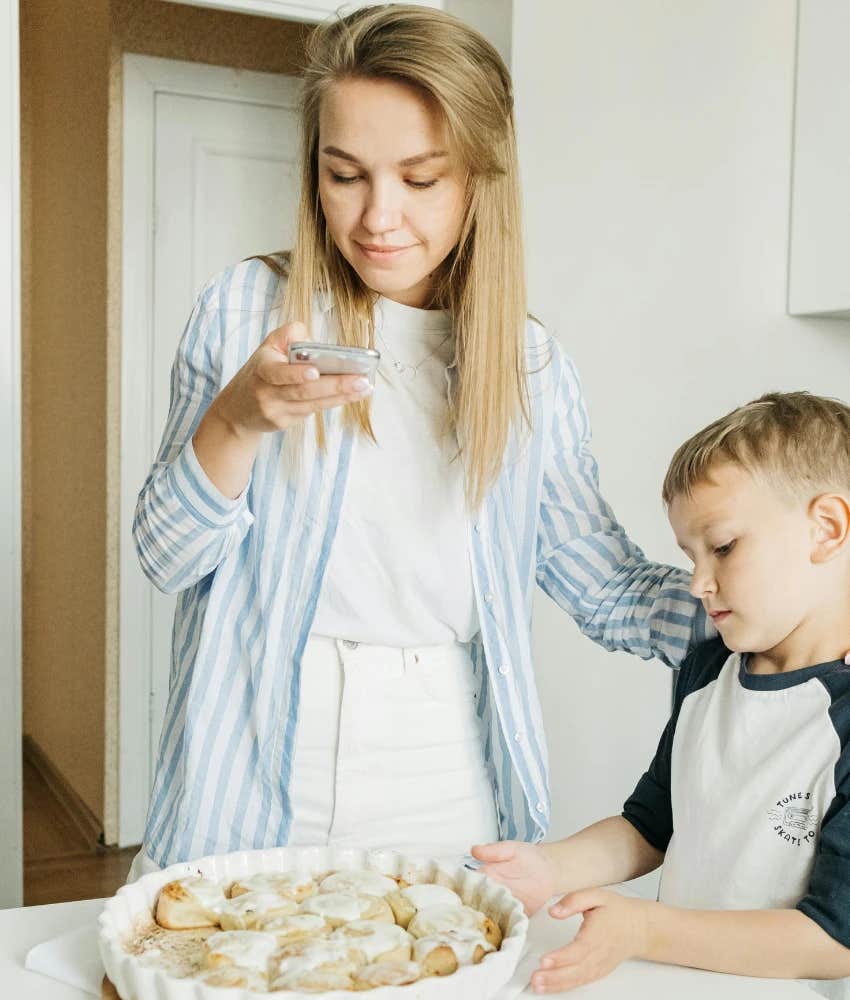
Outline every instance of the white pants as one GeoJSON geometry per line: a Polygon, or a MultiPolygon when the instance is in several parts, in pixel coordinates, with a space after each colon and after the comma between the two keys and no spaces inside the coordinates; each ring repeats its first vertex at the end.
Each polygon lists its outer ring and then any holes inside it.
{"type": "MultiPolygon", "coordinates": [[[[467,646],[458,644],[412,648],[381,647],[311,635],[304,650],[290,796],[293,818],[288,844],[295,846],[322,845],[371,848],[387,847],[402,851],[457,858],[466,853],[471,844],[499,839],[492,783],[483,753],[483,740],[476,710],[478,696],[467,646]]],[[[132,864],[128,882],[158,867],[141,850],[132,864]]]]}

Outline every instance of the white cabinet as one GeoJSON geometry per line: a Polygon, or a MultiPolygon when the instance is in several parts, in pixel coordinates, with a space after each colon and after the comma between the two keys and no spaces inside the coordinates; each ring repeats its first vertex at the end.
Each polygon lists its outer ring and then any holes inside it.
{"type": "MultiPolygon", "coordinates": [[[[340,0],[175,0],[178,2],[244,13],[308,22],[318,22],[334,14],[342,6],[346,12],[372,4],[376,0],[351,0],[341,5],[340,0]]],[[[407,0],[418,5],[443,9],[444,4],[442,0],[407,0]]]]}
{"type": "Polygon", "coordinates": [[[850,36],[850,4],[845,0],[799,0],[798,41],[792,185],[788,309],[792,315],[829,315],[850,318],[850,60],[847,53],[850,36]]]}

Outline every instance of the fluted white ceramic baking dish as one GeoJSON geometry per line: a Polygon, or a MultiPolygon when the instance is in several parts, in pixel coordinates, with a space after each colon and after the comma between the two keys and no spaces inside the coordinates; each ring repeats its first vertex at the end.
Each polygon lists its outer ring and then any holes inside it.
{"type": "MultiPolygon", "coordinates": [[[[123,946],[146,923],[150,923],[160,888],[172,880],[196,873],[224,882],[255,873],[297,871],[314,875],[339,869],[364,868],[403,878],[409,882],[437,882],[454,889],[465,903],[485,913],[498,923],[504,936],[500,950],[487,955],[479,965],[463,967],[448,977],[430,977],[402,987],[381,987],[367,992],[371,1000],[490,1000],[511,977],[524,947],[528,922],[520,903],[504,888],[478,872],[462,867],[447,867],[435,859],[407,856],[391,851],[368,851],[353,849],[283,847],[208,856],[191,862],[177,864],[119,889],[115,896],[108,900],[100,917],[99,946],[106,972],[123,1000],[255,1000],[262,995],[246,989],[213,987],[192,979],[179,979],[140,961],[123,946]]],[[[310,994],[277,990],[269,995],[290,1000],[309,998],[310,994]]],[[[355,994],[346,990],[322,993],[327,1000],[351,1000],[355,994]]]]}

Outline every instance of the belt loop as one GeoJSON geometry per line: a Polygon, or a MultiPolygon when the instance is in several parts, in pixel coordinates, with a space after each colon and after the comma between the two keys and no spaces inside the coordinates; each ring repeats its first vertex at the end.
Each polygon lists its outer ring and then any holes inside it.
{"type": "Polygon", "coordinates": [[[333,640],[341,663],[344,663],[349,654],[358,648],[359,644],[355,641],[336,638],[333,640]]]}

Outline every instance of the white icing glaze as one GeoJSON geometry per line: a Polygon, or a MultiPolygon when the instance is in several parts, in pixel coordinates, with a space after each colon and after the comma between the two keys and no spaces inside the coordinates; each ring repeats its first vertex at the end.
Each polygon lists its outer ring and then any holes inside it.
{"type": "Polygon", "coordinates": [[[278,939],[272,934],[247,930],[217,932],[205,941],[206,965],[212,955],[220,955],[228,959],[235,965],[241,968],[266,973],[270,956],[279,948],[278,939]]]}
{"type": "MultiPolygon", "coordinates": [[[[472,964],[476,950],[495,951],[483,935],[485,916],[463,903],[457,893],[444,886],[430,883],[415,884],[400,890],[393,879],[369,870],[342,870],[329,875],[319,884],[308,875],[290,873],[260,874],[237,880],[239,887],[248,891],[227,900],[223,885],[200,876],[188,876],[178,881],[196,904],[221,921],[245,918],[251,930],[229,929],[212,935],[203,945],[198,941],[194,968],[182,972],[222,986],[231,985],[228,969],[234,973],[233,986],[243,973],[247,988],[266,993],[269,978],[273,989],[298,989],[306,976],[305,990],[402,985],[418,980],[423,972],[416,961],[381,960],[382,956],[403,950],[420,962],[439,946],[450,948],[461,966],[472,964]],[[398,891],[416,911],[408,932],[392,923],[363,917],[386,905],[375,899],[398,891]],[[204,972],[197,972],[199,962],[208,962],[212,954],[234,963],[204,972]],[[292,900],[295,892],[313,892],[321,890],[299,905],[292,900]],[[330,934],[325,918],[344,925],[330,934]]],[[[170,964],[152,947],[150,955],[140,956],[141,961],[160,967],[170,964]]]]}
{"type": "Polygon", "coordinates": [[[298,949],[289,954],[284,954],[272,963],[272,980],[275,987],[297,987],[300,979],[306,974],[329,966],[329,972],[338,972],[343,976],[348,976],[356,967],[357,963],[351,953],[348,941],[327,939],[314,941],[311,938],[306,947],[298,949]]]}
{"type": "Polygon", "coordinates": [[[415,937],[424,937],[445,931],[462,929],[481,933],[485,918],[480,912],[464,905],[445,905],[439,904],[422,908],[413,918],[408,928],[409,932],[415,937]]]}
{"type": "Polygon", "coordinates": [[[296,895],[308,895],[316,891],[316,884],[309,874],[294,872],[285,872],[281,873],[260,873],[235,880],[241,888],[254,892],[272,892],[291,898],[296,895]]]}
{"type": "Polygon", "coordinates": [[[371,897],[354,895],[350,893],[336,892],[329,892],[308,898],[301,905],[301,912],[312,913],[337,920],[351,921],[361,919],[365,913],[375,905],[371,897]]]}
{"type": "Polygon", "coordinates": [[[381,921],[363,920],[355,920],[340,927],[332,934],[330,940],[343,940],[347,942],[347,946],[363,952],[369,962],[374,962],[378,957],[400,948],[407,948],[408,957],[413,943],[412,937],[401,927],[381,921]]]}
{"type": "Polygon", "coordinates": [[[200,876],[189,876],[177,881],[205,910],[212,914],[219,914],[226,901],[222,885],[218,883],[200,876]]]}
{"type": "Polygon", "coordinates": [[[394,880],[377,872],[366,870],[341,870],[326,877],[319,885],[319,892],[324,893],[338,892],[361,893],[377,896],[384,896],[391,892],[397,891],[398,885],[394,880]]]}
{"type": "Polygon", "coordinates": [[[303,913],[281,915],[276,914],[264,917],[258,925],[258,929],[270,933],[275,933],[279,938],[289,934],[308,933],[317,933],[322,931],[326,925],[325,919],[317,914],[303,913]]]}
{"type": "Polygon", "coordinates": [[[419,979],[421,975],[421,968],[416,962],[415,961],[398,962],[376,963],[365,966],[357,970],[354,977],[358,983],[363,983],[373,988],[381,986],[397,986],[406,985],[419,979]]]}
{"type": "Polygon", "coordinates": [[[423,883],[409,886],[401,890],[401,894],[410,902],[417,911],[430,906],[440,905],[447,906],[462,906],[462,900],[454,891],[444,886],[430,883],[423,883]]]}
{"type": "Polygon", "coordinates": [[[220,912],[224,914],[229,914],[236,918],[244,918],[250,915],[264,916],[273,914],[277,915],[294,914],[297,910],[297,904],[292,900],[272,892],[250,891],[236,897],[226,900],[220,912]]]}
{"type": "Polygon", "coordinates": [[[475,951],[479,946],[487,953],[495,950],[480,933],[465,929],[452,929],[422,937],[415,941],[413,956],[416,961],[421,962],[437,947],[446,946],[450,947],[457,959],[459,965],[468,965],[473,963],[475,951]]]}
{"type": "Polygon", "coordinates": [[[203,970],[194,976],[198,980],[216,987],[236,987],[251,990],[258,993],[268,993],[268,984],[266,975],[254,971],[232,966],[224,966],[219,968],[203,970]]]}

